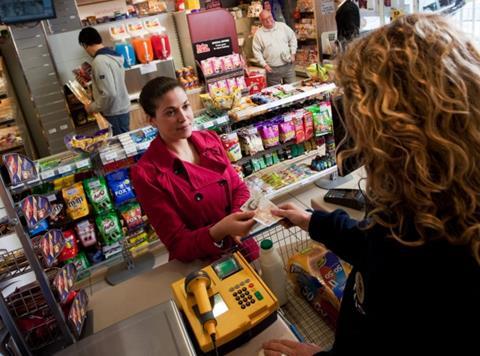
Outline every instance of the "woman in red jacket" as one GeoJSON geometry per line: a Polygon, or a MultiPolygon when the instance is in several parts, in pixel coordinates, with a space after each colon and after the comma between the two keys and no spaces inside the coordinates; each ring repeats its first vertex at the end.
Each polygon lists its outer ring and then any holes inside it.
{"type": "Polygon", "coordinates": [[[149,118],[152,125],[158,129],[159,135],[151,144],[147,151],[137,164],[132,168],[131,177],[139,200],[157,234],[169,251],[170,258],[186,262],[198,259],[215,259],[238,243],[242,252],[248,259],[252,260],[258,257],[258,246],[252,238],[241,244],[239,238],[247,235],[255,223],[252,212],[241,212],[240,207],[249,199],[249,190],[231,165],[216,133],[208,131],[192,131],[193,113],[187,95],[177,80],[164,77],[157,77],[146,84],[140,95],[140,104],[149,118]]]}

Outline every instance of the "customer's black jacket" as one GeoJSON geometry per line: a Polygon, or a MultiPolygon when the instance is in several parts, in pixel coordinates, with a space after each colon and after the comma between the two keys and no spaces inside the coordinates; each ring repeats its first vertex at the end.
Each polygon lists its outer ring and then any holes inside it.
{"type": "Polygon", "coordinates": [[[360,22],[360,15],[358,6],[351,0],[347,0],[337,9],[335,17],[336,22],[337,26],[337,40],[341,42],[346,41],[350,41],[359,34],[360,22]]]}
{"type": "MultiPolygon", "coordinates": [[[[480,267],[466,247],[452,245],[443,240],[436,240],[420,247],[408,247],[391,238],[387,229],[377,225],[367,230],[360,229],[357,221],[351,219],[342,209],[332,213],[314,212],[309,227],[310,237],[324,244],[341,258],[352,264],[353,268],[346,285],[337,324],[336,339],[333,348],[327,355],[480,355],[480,335],[478,327],[480,320],[480,267]]],[[[407,234],[409,240],[415,240],[417,236],[411,224],[410,230],[407,234]]]]}

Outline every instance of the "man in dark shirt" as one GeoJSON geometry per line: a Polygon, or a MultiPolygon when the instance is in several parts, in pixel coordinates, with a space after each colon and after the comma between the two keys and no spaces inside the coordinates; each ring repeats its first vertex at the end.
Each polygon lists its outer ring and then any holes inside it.
{"type": "Polygon", "coordinates": [[[342,47],[353,39],[358,36],[359,32],[360,24],[360,15],[358,6],[351,0],[336,0],[337,8],[335,18],[337,26],[337,39],[342,47]]]}

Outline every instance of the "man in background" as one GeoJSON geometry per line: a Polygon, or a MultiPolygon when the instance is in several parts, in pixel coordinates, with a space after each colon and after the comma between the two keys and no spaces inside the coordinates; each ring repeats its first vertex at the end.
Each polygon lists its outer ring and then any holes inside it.
{"type": "Polygon", "coordinates": [[[340,46],[341,50],[343,50],[346,44],[352,40],[359,35],[360,23],[360,16],[359,7],[351,0],[335,0],[337,7],[335,18],[337,26],[337,40],[340,46]]]}
{"type": "Polygon", "coordinates": [[[101,112],[112,126],[113,135],[117,135],[129,131],[129,126],[130,116],[129,112],[130,106],[130,101],[125,82],[125,71],[123,65],[124,60],[122,56],[113,50],[104,46],[100,35],[97,30],[91,27],[88,27],[81,30],[78,38],[79,43],[93,59],[92,64],[92,81],[93,97],[94,101],[86,107],[87,113],[101,112]]]}
{"type": "Polygon", "coordinates": [[[259,15],[262,26],[256,32],[253,41],[252,49],[255,57],[263,68],[264,67],[267,73],[267,84],[270,86],[285,83],[293,83],[296,79],[294,63],[297,49],[297,40],[294,31],[284,23],[275,21],[270,11],[264,10],[259,15]]]}

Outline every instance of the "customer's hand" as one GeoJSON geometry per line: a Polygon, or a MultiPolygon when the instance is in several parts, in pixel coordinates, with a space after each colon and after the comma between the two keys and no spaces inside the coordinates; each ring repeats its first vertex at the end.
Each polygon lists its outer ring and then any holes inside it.
{"type": "MultiPolygon", "coordinates": [[[[308,231],[308,229],[311,217],[311,213],[307,212],[296,205],[291,203],[287,203],[279,206],[278,209],[272,209],[271,211],[273,215],[284,218],[292,225],[297,226],[306,231],[308,231]]],[[[291,227],[287,225],[286,227],[291,227]]]]}
{"type": "Polygon", "coordinates": [[[264,69],[265,69],[267,73],[272,73],[272,68],[267,64],[265,64],[264,69]]]}
{"type": "Polygon", "coordinates": [[[310,344],[297,342],[289,340],[271,340],[263,344],[263,348],[265,356],[278,356],[282,355],[289,356],[311,356],[321,351],[323,351],[322,348],[314,344],[310,344]]]}
{"type": "Polygon", "coordinates": [[[255,216],[255,211],[250,211],[246,212],[239,212],[233,213],[225,217],[216,224],[211,227],[209,231],[212,238],[216,243],[222,240],[227,236],[240,236],[242,237],[247,235],[255,224],[255,220],[253,220],[254,214],[255,216]]]}

